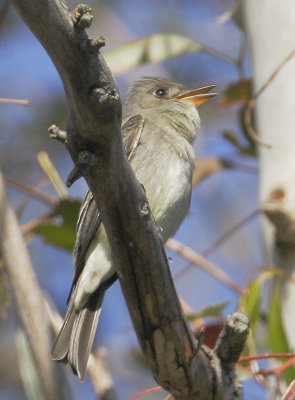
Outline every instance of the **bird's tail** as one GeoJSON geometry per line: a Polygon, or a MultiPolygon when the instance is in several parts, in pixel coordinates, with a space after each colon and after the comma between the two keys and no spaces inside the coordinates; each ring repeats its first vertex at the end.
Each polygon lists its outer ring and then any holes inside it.
{"type": "Polygon", "coordinates": [[[74,373],[78,376],[81,381],[84,379],[88,360],[92,347],[99,318],[101,311],[101,307],[105,291],[105,287],[102,286],[97,289],[89,298],[85,306],[77,312],[74,305],[75,291],[71,297],[63,325],[53,346],[51,354],[53,360],[60,361],[69,362],[74,373]]]}

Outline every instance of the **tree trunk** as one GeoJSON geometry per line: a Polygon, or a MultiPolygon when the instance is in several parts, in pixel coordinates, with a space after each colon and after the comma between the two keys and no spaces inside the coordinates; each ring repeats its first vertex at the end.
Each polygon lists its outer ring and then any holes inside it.
{"type": "MultiPolygon", "coordinates": [[[[295,57],[292,56],[283,66],[269,85],[257,99],[256,110],[256,125],[259,136],[265,142],[271,145],[271,149],[259,147],[259,156],[260,172],[259,179],[259,192],[260,204],[264,212],[262,224],[265,247],[265,264],[282,268],[287,272],[294,275],[295,267],[295,137],[295,57]]],[[[291,0],[247,0],[244,6],[245,21],[251,47],[255,94],[271,75],[294,49],[295,3],[291,0]]],[[[295,285],[289,281],[284,280],[281,289],[281,308],[283,321],[290,346],[295,346],[295,320],[294,316],[295,294],[295,285]]]]}

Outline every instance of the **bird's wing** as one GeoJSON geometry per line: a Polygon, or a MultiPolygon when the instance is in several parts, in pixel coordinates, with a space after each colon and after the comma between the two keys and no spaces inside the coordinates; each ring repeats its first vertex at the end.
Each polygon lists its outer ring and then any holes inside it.
{"type": "MultiPolygon", "coordinates": [[[[96,233],[101,222],[101,217],[92,194],[90,190],[88,190],[84,200],[82,203],[77,223],[77,236],[74,249],[75,268],[73,281],[68,300],[71,296],[73,290],[83,270],[85,263],[85,257],[90,244],[96,233]]],[[[144,119],[142,115],[137,115],[130,117],[122,127],[122,136],[125,150],[129,160],[131,159],[135,149],[139,144],[144,124],[144,119]]]]}
{"type": "Polygon", "coordinates": [[[144,124],[144,119],[142,115],[136,115],[129,118],[122,128],[122,135],[124,146],[128,159],[129,160],[131,159],[135,149],[136,149],[140,141],[144,124]]]}

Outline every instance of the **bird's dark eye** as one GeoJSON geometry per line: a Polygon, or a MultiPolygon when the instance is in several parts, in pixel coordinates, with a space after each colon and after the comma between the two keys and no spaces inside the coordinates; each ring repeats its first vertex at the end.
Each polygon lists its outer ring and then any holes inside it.
{"type": "Polygon", "coordinates": [[[160,89],[155,90],[154,95],[157,97],[164,97],[166,94],[167,93],[165,89],[161,88],[158,88],[160,89]]]}

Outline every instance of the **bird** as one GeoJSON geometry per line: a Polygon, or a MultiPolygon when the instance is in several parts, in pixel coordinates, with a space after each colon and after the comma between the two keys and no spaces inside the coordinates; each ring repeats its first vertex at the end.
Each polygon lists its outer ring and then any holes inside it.
{"type": "MultiPolygon", "coordinates": [[[[174,235],[189,211],[192,189],[192,177],[195,166],[195,153],[193,147],[193,142],[200,129],[200,117],[197,109],[199,105],[214,97],[216,93],[209,93],[216,85],[211,85],[194,90],[190,90],[182,84],[158,77],[143,77],[132,85],[123,108],[121,130],[124,147],[129,161],[138,181],[143,185],[153,217],[162,234],[164,244],[170,236],[174,235]]],[[[68,307],[63,324],[53,346],[51,355],[53,360],[67,362],[81,381],[84,379],[88,360],[96,331],[105,292],[117,279],[116,266],[112,261],[111,252],[101,216],[92,194],[89,189],[82,203],[77,223],[77,235],[73,253],[74,265],[73,281],[68,300],[68,307]]]]}

